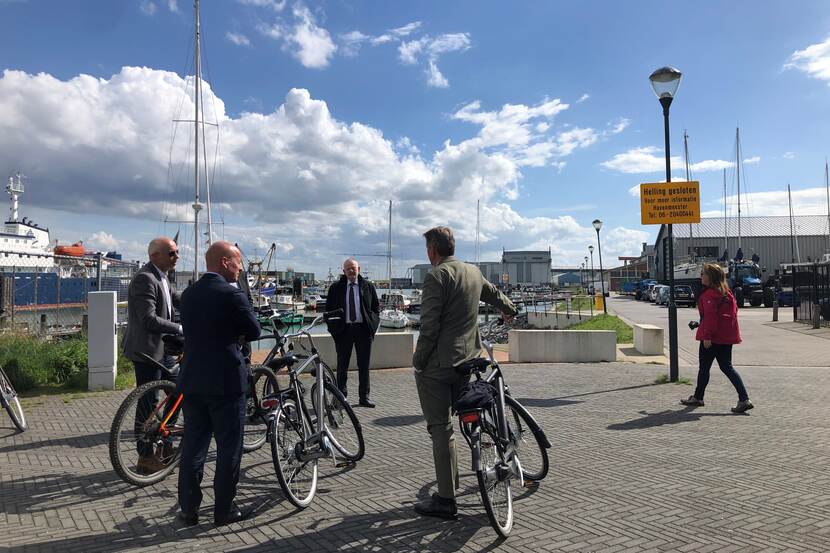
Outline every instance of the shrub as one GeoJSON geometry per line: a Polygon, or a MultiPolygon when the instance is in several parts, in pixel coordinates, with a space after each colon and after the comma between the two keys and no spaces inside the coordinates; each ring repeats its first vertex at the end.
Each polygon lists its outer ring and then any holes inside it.
{"type": "Polygon", "coordinates": [[[75,337],[64,340],[47,341],[32,336],[9,334],[0,336],[0,366],[3,366],[16,389],[21,392],[40,386],[64,384],[87,369],[87,345],[85,339],[75,337]]]}

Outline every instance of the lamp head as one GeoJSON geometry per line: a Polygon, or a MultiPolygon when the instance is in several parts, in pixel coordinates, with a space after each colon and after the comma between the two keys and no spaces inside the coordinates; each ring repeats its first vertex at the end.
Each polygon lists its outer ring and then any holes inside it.
{"type": "Polygon", "coordinates": [[[659,99],[673,99],[679,86],[683,74],[675,68],[667,66],[656,70],[651,74],[649,78],[654,91],[659,99]]]}
{"type": "Polygon", "coordinates": [[[595,219],[592,223],[593,226],[596,231],[599,232],[602,226],[602,221],[598,219],[595,219]]]}
{"type": "Polygon", "coordinates": [[[593,245],[589,245],[588,249],[591,254],[593,253],[594,249],[593,245]]]}

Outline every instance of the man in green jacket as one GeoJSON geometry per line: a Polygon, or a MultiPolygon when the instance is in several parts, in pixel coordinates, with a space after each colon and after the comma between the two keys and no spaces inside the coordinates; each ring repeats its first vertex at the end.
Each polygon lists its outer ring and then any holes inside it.
{"type": "Polygon", "coordinates": [[[438,490],[429,500],[416,504],[415,509],[420,515],[453,518],[457,513],[455,490],[459,487],[456,449],[451,414],[453,401],[462,383],[454,368],[467,361],[480,356],[482,347],[478,331],[478,313],[480,300],[496,307],[510,318],[518,312],[509,299],[488,282],[476,266],[458,261],[454,258],[455,242],[451,228],[438,226],[424,233],[428,258],[434,267],[424,278],[421,305],[421,329],[413,359],[416,384],[422,409],[432,442],[438,490]]]}

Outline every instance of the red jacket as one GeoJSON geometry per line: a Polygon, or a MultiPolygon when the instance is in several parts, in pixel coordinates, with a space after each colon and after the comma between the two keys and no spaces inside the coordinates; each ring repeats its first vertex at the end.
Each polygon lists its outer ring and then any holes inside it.
{"type": "Polygon", "coordinates": [[[737,303],[731,291],[724,296],[717,290],[706,288],[698,298],[698,307],[701,319],[696,335],[696,340],[701,341],[708,340],[716,344],[736,344],[741,343],[737,314],[737,303]]]}

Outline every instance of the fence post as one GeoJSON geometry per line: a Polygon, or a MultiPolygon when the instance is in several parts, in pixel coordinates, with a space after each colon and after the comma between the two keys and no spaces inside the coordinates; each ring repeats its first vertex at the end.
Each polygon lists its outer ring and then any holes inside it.
{"type": "Polygon", "coordinates": [[[817,301],[812,304],[812,320],[814,329],[819,329],[820,327],[821,314],[820,313],[820,305],[817,301]]]}
{"type": "Polygon", "coordinates": [[[98,252],[96,261],[97,283],[97,291],[102,291],[102,254],[98,252]]]}
{"type": "Polygon", "coordinates": [[[39,294],[38,286],[39,280],[39,274],[38,269],[36,266],[33,274],[34,286],[34,316],[32,320],[32,325],[33,327],[38,319],[38,315],[39,309],[38,310],[39,294]]]}
{"type": "Polygon", "coordinates": [[[775,297],[773,301],[772,310],[773,308],[772,315],[772,321],[777,323],[778,319],[778,314],[779,306],[777,297],[775,297]]]}
{"type": "Polygon", "coordinates": [[[16,266],[12,266],[12,271],[11,297],[11,326],[13,330],[15,326],[16,287],[16,266]]]}
{"type": "Polygon", "coordinates": [[[110,390],[114,388],[117,369],[117,293],[112,291],[106,292],[89,292],[87,299],[88,325],[88,387],[90,391],[106,389],[110,390]]]}

